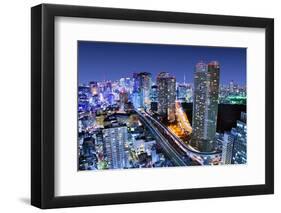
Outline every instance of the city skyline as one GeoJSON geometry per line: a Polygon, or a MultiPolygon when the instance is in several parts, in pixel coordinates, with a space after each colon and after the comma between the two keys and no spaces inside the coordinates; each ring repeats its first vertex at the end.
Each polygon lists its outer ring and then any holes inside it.
{"type": "MultiPolygon", "coordinates": [[[[116,43],[104,43],[94,51],[104,59],[95,64],[99,57],[92,61],[93,55],[88,52],[86,61],[91,60],[92,65],[87,64],[93,68],[100,66],[104,69],[115,69],[104,80],[101,73],[91,77],[92,69],[85,83],[78,86],[78,159],[78,170],[130,169],[137,168],[148,168],[186,166],[220,165],[227,164],[245,164],[247,160],[247,139],[246,110],[247,96],[246,85],[232,79],[226,81],[227,85],[220,85],[221,76],[231,76],[230,71],[225,71],[216,54],[212,55],[212,60],[199,60],[193,63],[192,76],[179,78],[186,63],[176,65],[174,60],[160,61],[159,55],[163,56],[162,51],[155,55],[155,49],[170,52],[165,57],[172,58],[187,57],[180,49],[187,47],[151,45],[125,44],[117,44],[120,55],[103,46],[116,47],[116,43]],[[156,72],[136,70],[132,71],[130,67],[119,72],[124,65],[134,63],[138,68],[140,60],[147,65],[152,63],[163,66],[174,66],[175,72],[161,70],[156,72]],[[115,55],[113,60],[107,53],[115,55]],[[121,60],[123,56],[127,56],[126,60],[121,60]],[[173,54],[176,48],[178,54],[173,54]]],[[[245,68],[239,70],[241,79],[246,79],[246,68],[240,58],[235,64],[239,64],[245,68]]],[[[234,58],[233,49],[223,58],[234,58]]],[[[203,55],[208,55],[213,51],[207,51],[203,53],[199,53],[203,55]]],[[[83,54],[79,54],[78,61],[83,60],[83,54]]],[[[81,69],[78,65],[78,74],[81,69]]]]}
{"type": "Polygon", "coordinates": [[[157,75],[161,72],[166,72],[171,73],[176,77],[176,81],[180,83],[184,83],[184,77],[186,83],[193,83],[194,64],[200,61],[211,61],[215,60],[219,61],[221,67],[224,71],[221,75],[220,85],[227,84],[232,81],[240,85],[246,85],[246,48],[215,47],[176,45],[149,44],[129,43],[106,42],[84,41],[78,41],[78,75],[79,83],[87,83],[92,80],[98,82],[107,80],[114,81],[127,77],[132,78],[134,72],[147,72],[151,73],[153,82],[155,82],[157,75]]]}

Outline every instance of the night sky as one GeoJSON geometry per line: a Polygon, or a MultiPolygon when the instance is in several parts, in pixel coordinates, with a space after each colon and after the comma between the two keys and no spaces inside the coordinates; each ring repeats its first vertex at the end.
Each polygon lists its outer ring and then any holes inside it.
{"type": "Polygon", "coordinates": [[[186,83],[193,83],[194,68],[196,63],[200,61],[207,63],[213,60],[219,61],[221,67],[220,76],[220,84],[227,84],[232,80],[240,85],[246,85],[246,48],[236,48],[193,46],[177,45],[164,45],[128,43],[102,42],[82,41],[78,41],[78,69],[79,83],[88,83],[89,81],[118,80],[123,77],[132,77],[133,72],[151,72],[154,81],[159,72],[165,71],[170,73],[176,77],[177,82],[184,82],[184,74],[186,78],[186,83]]]}

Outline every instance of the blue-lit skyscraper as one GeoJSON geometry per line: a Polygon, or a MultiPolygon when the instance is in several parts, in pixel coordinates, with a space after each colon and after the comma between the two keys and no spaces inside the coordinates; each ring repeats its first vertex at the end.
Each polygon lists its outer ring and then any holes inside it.
{"type": "Polygon", "coordinates": [[[178,84],[177,89],[177,98],[179,101],[184,102],[186,101],[188,89],[188,85],[186,84],[178,84]]]}
{"type": "Polygon", "coordinates": [[[154,112],[157,112],[158,110],[158,89],[157,85],[153,85],[151,88],[151,98],[150,96],[151,101],[151,105],[150,110],[154,112]]]}
{"type": "Polygon", "coordinates": [[[203,152],[211,152],[214,148],[214,140],[216,132],[218,105],[219,82],[219,78],[220,68],[219,63],[214,61],[207,65],[201,62],[197,64],[195,68],[194,79],[193,116],[193,133],[191,143],[192,146],[203,152]]]}
{"type": "Polygon", "coordinates": [[[232,160],[233,146],[234,140],[234,136],[232,134],[224,133],[222,148],[222,164],[231,164],[232,160]]]}
{"type": "Polygon", "coordinates": [[[138,73],[134,73],[133,78],[134,78],[134,82],[132,98],[133,102],[135,108],[139,108],[148,109],[150,108],[150,97],[152,81],[151,80],[151,73],[145,72],[142,72],[138,73]]]}
{"type": "Polygon", "coordinates": [[[153,102],[157,102],[158,100],[158,96],[157,92],[158,94],[158,89],[157,85],[153,85],[151,88],[151,101],[153,102]]]}
{"type": "Polygon", "coordinates": [[[247,163],[247,134],[246,117],[246,113],[241,113],[241,118],[238,122],[237,120],[237,124],[236,128],[232,128],[231,132],[235,139],[233,147],[232,163],[235,164],[243,164],[247,163]]]}
{"type": "Polygon", "coordinates": [[[150,106],[150,99],[151,83],[152,85],[151,78],[151,73],[143,72],[141,73],[139,73],[140,81],[140,99],[141,107],[144,108],[149,108],[150,106]]]}
{"type": "Polygon", "coordinates": [[[127,126],[124,124],[113,123],[112,125],[106,126],[103,130],[103,138],[105,151],[107,160],[110,168],[113,169],[117,169],[124,168],[126,164],[126,160],[124,147],[126,142],[128,138],[128,133],[127,126]]]}
{"type": "Polygon", "coordinates": [[[88,109],[89,107],[90,88],[87,86],[80,85],[78,88],[78,111],[83,111],[88,109]]]}

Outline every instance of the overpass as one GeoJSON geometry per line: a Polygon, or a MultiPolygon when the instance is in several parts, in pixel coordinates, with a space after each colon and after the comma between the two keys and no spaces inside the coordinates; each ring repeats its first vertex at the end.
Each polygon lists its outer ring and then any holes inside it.
{"type": "Polygon", "coordinates": [[[204,165],[204,159],[208,158],[209,157],[214,157],[219,154],[221,153],[216,151],[212,152],[201,152],[195,149],[189,145],[184,143],[181,139],[176,136],[172,131],[156,119],[152,117],[149,113],[145,112],[141,113],[142,112],[137,112],[140,116],[140,114],[152,123],[154,127],[156,127],[160,133],[166,137],[164,138],[169,138],[170,140],[170,144],[172,143],[173,147],[177,150],[178,153],[183,153],[194,161],[198,163],[200,165],[204,165]]]}
{"type": "Polygon", "coordinates": [[[182,153],[180,153],[169,143],[168,139],[164,137],[164,135],[159,132],[158,128],[157,128],[154,126],[152,121],[147,118],[145,114],[143,114],[137,110],[136,111],[136,112],[139,116],[142,123],[152,132],[155,137],[157,142],[159,142],[160,146],[162,147],[164,151],[173,163],[177,166],[188,166],[188,164],[184,159],[185,156],[182,155],[182,153]]]}

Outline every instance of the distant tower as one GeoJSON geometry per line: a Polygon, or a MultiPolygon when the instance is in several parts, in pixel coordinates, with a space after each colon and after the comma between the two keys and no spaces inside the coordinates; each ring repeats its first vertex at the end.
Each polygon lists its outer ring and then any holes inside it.
{"type": "Polygon", "coordinates": [[[193,117],[193,133],[191,143],[191,145],[198,149],[199,151],[206,152],[212,151],[214,149],[213,144],[216,132],[218,105],[219,81],[220,66],[218,62],[214,61],[207,65],[201,62],[196,65],[194,76],[194,84],[193,117]]]}
{"type": "Polygon", "coordinates": [[[233,93],[234,91],[234,84],[233,80],[231,81],[230,81],[229,85],[229,89],[230,93],[233,93]]]}
{"type": "Polygon", "coordinates": [[[175,77],[166,72],[162,72],[157,75],[158,100],[158,113],[161,115],[166,117],[169,122],[174,122],[175,120],[175,111],[176,91],[176,81],[175,77]]]}

